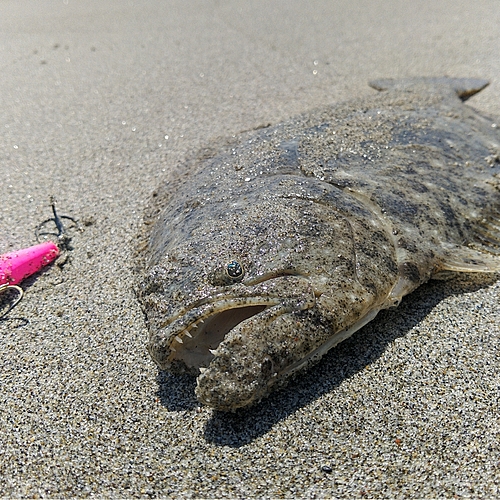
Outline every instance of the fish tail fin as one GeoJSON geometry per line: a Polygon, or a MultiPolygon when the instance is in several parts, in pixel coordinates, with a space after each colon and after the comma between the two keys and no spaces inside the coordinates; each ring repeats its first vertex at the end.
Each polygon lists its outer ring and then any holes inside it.
{"type": "Polygon", "coordinates": [[[421,78],[393,79],[379,79],[368,82],[372,88],[381,91],[385,91],[394,89],[397,90],[410,91],[419,89],[423,89],[435,92],[444,89],[452,89],[460,99],[464,101],[485,88],[489,83],[487,80],[475,78],[460,78],[438,77],[423,77],[421,78]]]}

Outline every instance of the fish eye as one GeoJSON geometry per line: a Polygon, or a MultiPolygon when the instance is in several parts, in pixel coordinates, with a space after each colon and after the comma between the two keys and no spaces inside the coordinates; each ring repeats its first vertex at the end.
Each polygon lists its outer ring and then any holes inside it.
{"type": "Polygon", "coordinates": [[[227,264],[226,269],[228,276],[234,280],[238,279],[242,277],[244,272],[242,266],[239,262],[235,261],[231,261],[231,262],[227,264]]]}

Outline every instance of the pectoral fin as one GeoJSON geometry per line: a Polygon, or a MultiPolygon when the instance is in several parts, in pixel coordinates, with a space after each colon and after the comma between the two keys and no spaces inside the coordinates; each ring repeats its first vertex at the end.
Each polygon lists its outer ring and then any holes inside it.
{"type": "Polygon", "coordinates": [[[460,246],[452,247],[451,245],[445,249],[445,255],[438,272],[432,277],[439,278],[439,273],[445,273],[449,271],[456,272],[500,272],[500,251],[496,254],[488,252],[484,249],[473,248],[465,246],[460,246]]]}

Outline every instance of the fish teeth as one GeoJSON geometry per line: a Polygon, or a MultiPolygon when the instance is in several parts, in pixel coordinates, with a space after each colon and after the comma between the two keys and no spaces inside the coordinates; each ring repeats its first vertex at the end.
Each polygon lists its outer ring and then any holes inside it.
{"type": "Polygon", "coordinates": [[[175,339],[178,343],[182,344],[183,342],[182,338],[179,336],[175,336],[175,339]]]}
{"type": "Polygon", "coordinates": [[[194,338],[193,337],[190,333],[189,331],[185,330],[184,333],[184,335],[190,338],[194,338]]]}
{"type": "Polygon", "coordinates": [[[216,354],[216,349],[209,349],[210,353],[215,356],[216,354]]]}
{"type": "Polygon", "coordinates": [[[200,374],[202,374],[207,371],[207,368],[201,367],[199,367],[200,374]]]}

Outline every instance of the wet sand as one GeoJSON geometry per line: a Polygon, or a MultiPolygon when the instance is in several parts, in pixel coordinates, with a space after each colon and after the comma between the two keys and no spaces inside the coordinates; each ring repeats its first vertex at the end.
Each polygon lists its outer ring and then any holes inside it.
{"type": "Polygon", "coordinates": [[[56,195],[60,214],[79,218],[82,231],[68,228],[73,246],[66,259],[24,282],[25,298],[0,325],[0,495],[8,497],[329,497],[492,497],[499,494],[500,282],[497,276],[464,275],[454,281],[429,283],[404,300],[399,308],[381,313],[377,319],[329,354],[305,376],[254,407],[231,414],[217,413],[196,403],[193,378],[160,374],[146,352],[147,331],[134,292],[134,246],[146,202],[163,178],[190,152],[219,138],[281,120],[319,106],[374,92],[365,83],[372,78],[433,75],[474,76],[491,80],[491,85],[468,102],[471,106],[500,118],[500,10],[496,1],[462,2],[331,1],[164,2],[30,1],[6,0],[0,5],[0,169],[3,185],[0,232],[0,253],[35,244],[35,226],[51,216],[49,196],[56,195]]]}

